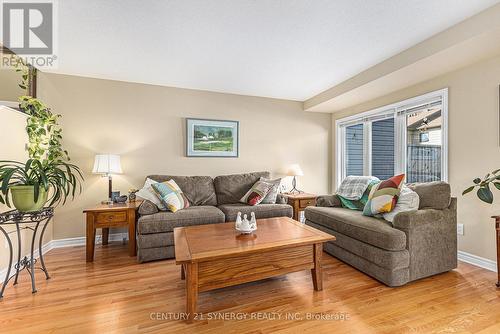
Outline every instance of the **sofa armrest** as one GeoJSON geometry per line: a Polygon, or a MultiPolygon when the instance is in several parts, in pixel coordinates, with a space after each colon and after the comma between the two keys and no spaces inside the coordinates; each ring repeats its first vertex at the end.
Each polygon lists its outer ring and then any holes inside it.
{"type": "Polygon", "coordinates": [[[316,202],[316,206],[321,207],[339,207],[341,206],[341,202],[338,196],[334,194],[332,195],[322,195],[317,197],[316,202]]]}
{"type": "Polygon", "coordinates": [[[154,214],[158,212],[159,212],[159,210],[158,208],[155,204],[148,200],[144,200],[140,205],[138,209],[138,212],[141,216],[154,214]]]}
{"type": "Polygon", "coordinates": [[[280,193],[278,193],[276,198],[276,202],[274,203],[279,204],[287,204],[288,202],[288,201],[287,197],[280,193]]]}
{"type": "Polygon", "coordinates": [[[398,213],[394,218],[393,227],[405,233],[407,241],[407,247],[410,257],[410,280],[413,280],[451,270],[457,267],[457,215],[456,198],[452,198],[448,207],[442,210],[434,209],[425,209],[398,213]]]}
{"type": "Polygon", "coordinates": [[[430,224],[435,224],[444,219],[445,215],[444,210],[428,209],[420,209],[422,210],[417,210],[402,212],[399,213],[394,217],[393,226],[394,227],[401,230],[410,230],[430,224]]]}

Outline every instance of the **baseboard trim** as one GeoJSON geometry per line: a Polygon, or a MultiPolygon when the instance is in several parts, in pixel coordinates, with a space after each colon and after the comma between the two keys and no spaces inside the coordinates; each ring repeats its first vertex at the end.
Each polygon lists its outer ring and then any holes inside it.
{"type": "MultiPolygon", "coordinates": [[[[56,239],[48,242],[42,246],[42,254],[46,255],[45,254],[51,250],[56,248],[60,248],[76,246],[82,246],[86,244],[86,237],[76,237],[74,238],[56,239]]],[[[128,239],[128,233],[115,233],[109,235],[109,241],[122,241],[128,239]]],[[[7,273],[7,267],[0,269],[0,287],[3,282],[7,273]]],[[[102,239],[101,235],[96,235],[96,244],[102,244],[102,239]]],[[[37,248],[34,253],[35,260],[39,258],[39,252],[37,248]]],[[[13,262],[17,261],[16,255],[18,250],[14,249],[14,255],[13,262]]],[[[11,268],[10,276],[15,270],[14,263],[11,268]]],[[[30,253],[22,255],[22,259],[25,256],[29,257],[30,253]]]]}
{"type": "MultiPolygon", "coordinates": [[[[458,251],[458,260],[495,272],[497,272],[497,266],[496,262],[485,258],[481,257],[462,251],[458,251]]],[[[77,237],[73,238],[57,239],[50,241],[42,246],[42,254],[45,254],[49,251],[56,248],[60,248],[85,245],[86,241],[86,237],[77,237]]],[[[128,239],[128,233],[115,233],[109,235],[109,241],[122,241],[128,239]]],[[[3,280],[7,272],[7,268],[3,268],[0,271],[0,285],[3,280]]],[[[96,244],[102,244],[102,240],[101,235],[96,235],[96,244]]],[[[38,259],[39,255],[38,249],[35,250],[35,258],[38,259]]],[[[14,265],[10,271],[15,270],[14,265]]],[[[24,255],[29,257],[29,253],[24,255]]],[[[18,260],[14,258],[13,261],[18,260]]]]}
{"type": "Polygon", "coordinates": [[[489,270],[495,272],[497,272],[497,263],[494,261],[481,257],[462,251],[458,251],[458,260],[489,270]]]}

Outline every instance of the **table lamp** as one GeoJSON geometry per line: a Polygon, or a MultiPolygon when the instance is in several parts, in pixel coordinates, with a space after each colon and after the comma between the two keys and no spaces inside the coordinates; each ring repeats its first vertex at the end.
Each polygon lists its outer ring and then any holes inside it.
{"type": "Polygon", "coordinates": [[[302,176],[304,175],[302,170],[300,166],[297,164],[293,164],[288,168],[287,175],[289,176],[293,176],[292,186],[293,188],[288,192],[291,194],[299,194],[304,192],[302,191],[297,189],[296,186],[296,177],[298,176],[302,176]]]}
{"type": "Polygon", "coordinates": [[[112,174],[121,174],[122,172],[121,164],[119,155],[107,154],[99,154],[95,156],[94,166],[93,169],[93,173],[102,175],[104,177],[108,177],[109,185],[108,200],[101,203],[108,204],[112,203],[112,174]]]}

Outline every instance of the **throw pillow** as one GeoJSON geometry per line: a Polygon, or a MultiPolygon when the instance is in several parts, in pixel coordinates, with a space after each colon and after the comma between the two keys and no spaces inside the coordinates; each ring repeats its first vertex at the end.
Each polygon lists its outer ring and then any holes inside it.
{"type": "Polygon", "coordinates": [[[261,202],[261,204],[276,204],[277,197],[279,190],[279,189],[281,182],[281,178],[275,179],[273,180],[262,177],[261,176],[260,180],[274,185],[271,189],[261,202]]]}
{"type": "Polygon", "coordinates": [[[403,184],[397,203],[395,207],[391,212],[383,214],[383,218],[389,222],[393,222],[395,217],[398,213],[403,212],[409,211],[418,210],[419,206],[419,198],[418,194],[405,185],[403,184]]]}
{"type": "Polygon", "coordinates": [[[343,208],[347,208],[352,210],[363,211],[365,206],[368,201],[368,198],[371,190],[373,186],[379,183],[381,181],[373,179],[370,183],[360,199],[358,200],[351,200],[343,197],[339,195],[337,195],[341,202],[341,204],[343,208]]]}
{"type": "Polygon", "coordinates": [[[186,197],[181,190],[174,180],[170,180],[162,183],[156,183],[152,185],[153,190],[154,190],[159,198],[165,205],[169,210],[175,213],[177,211],[189,207],[189,202],[186,197]]]}
{"type": "Polygon", "coordinates": [[[368,200],[365,206],[363,211],[363,215],[370,216],[376,216],[374,215],[390,212],[393,210],[396,205],[402,184],[406,174],[402,174],[391,177],[387,180],[382,181],[373,186],[368,197],[368,200]]]}
{"type": "Polygon", "coordinates": [[[263,181],[258,180],[252,187],[241,199],[240,201],[243,203],[251,205],[256,205],[262,202],[262,201],[269,192],[273,186],[273,184],[263,181]]]}
{"type": "Polygon", "coordinates": [[[153,180],[149,178],[147,178],[144,185],[142,189],[139,190],[136,194],[136,196],[149,201],[156,205],[157,206],[159,210],[166,211],[167,207],[161,202],[152,188],[152,185],[158,183],[158,182],[153,180]]]}

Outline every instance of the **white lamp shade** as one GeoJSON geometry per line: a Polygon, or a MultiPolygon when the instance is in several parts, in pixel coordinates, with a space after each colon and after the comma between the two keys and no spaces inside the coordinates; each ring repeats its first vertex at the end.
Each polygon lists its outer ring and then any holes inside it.
{"type": "Polygon", "coordinates": [[[287,175],[290,176],[303,176],[304,174],[301,168],[298,164],[293,164],[288,168],[287,175]]]}
{"type": "Polygon", "coordinates": [[[121,174],[122,172],[120,157],[119,155],[105,154],[100,154],[95,156],[93,171],[94,174],[121,174]]]}

